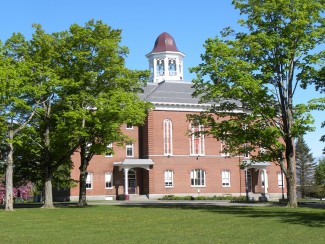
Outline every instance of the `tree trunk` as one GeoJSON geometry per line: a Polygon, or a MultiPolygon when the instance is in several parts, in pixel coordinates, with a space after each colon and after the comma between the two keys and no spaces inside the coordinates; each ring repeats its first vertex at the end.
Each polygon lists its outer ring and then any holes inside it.
{"type": "Polygon", "coordinates": [[[86,151],[84,143],[82,143],[80,150],[80,156],[81,160],[79,170],[80,170],[79,183],[79,201],[78,205],[81,206],[87,206],[86,191],[86,181],[88,173],[87,174],[87,169],[88,163],[86,157],[86,151]]]}
{"type": "Polygon", "coordinates": [[[45,170],[44,181],[45,185],[44,187],[45,199],[44,203],[43,208],[54,208],[52,192],[52,177],[53,175],[51,165],[52,167],[52,161],[50,154],[50,111],[51,107],[49,103],[46,107],[45,103],[44,106],[46,112],[44,120],[45,122],[44,144],[44,166],[45,170]]]}
{"type": "Polygon", "coordinates": [[[44,206],[43,204],[42,208],[54,208],[53,200],[52,189],[52,173],[50,168],[48,167],[46,167],[45,178],[45,185],[44,189],[45,197],[44,206]]]}
{"type": "Polygon", "coordinates": [[[287,171],[286,177],[287,185],[287,191],[288,203],[288,207],[290,207],[294,208],[298,207],[297,199],[296,186],[296,163],[294,153],[294,144],[293,139],[290,139],[290,141],[286,146],[286,151],[287,171]]]}
{"type": "Polygon", "coordinates": [[[79,187],[79,201],[78,206],[87,206],[86,193],[86,185],[87,173],[84,169],[83,171],[80,167],[79,187]]]}
{"type": "MultiPolygon", "coordinates": [[[[6,191],[5,206],[5,210],[8,211],[13,211],[13,145],[11,141],[9,144],[9,151],[6,162],[6,191]]],[[[12,132],[11,134],[12,130],[9,133],[11,136],[12,132]]]]}

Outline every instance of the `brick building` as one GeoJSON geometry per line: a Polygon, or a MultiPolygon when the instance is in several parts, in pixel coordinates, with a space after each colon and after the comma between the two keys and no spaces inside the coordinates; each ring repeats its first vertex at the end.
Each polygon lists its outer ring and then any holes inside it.
{"type": "MultiPolygon", "coordinates": [[[[144,93],[140,95],[141,99],[149,101],[155,106],[149,113],[145,125],[140,127],[125,124],[122,129],[125,133],[136,141],[127,145],[123,148],[113,145],[114,155],[95,155],[88,168],[87,187],[87,199],[112,199],[118,196],[122,196],[126,199],[141,195],[151,199],[155,199],[167,195],[217,196],[224,195],[245,196],[247,190],[251,196],[260,196],[263,192],[267,197],[280,198],[283,192],[283,178],[279,167],[272,163],[265,162],[257,163],[246,168],[239,168],[243,160],[249,160],[249,157],[231,157],[222,153],[223,143],[211,137],[189,135],[188,131],[198,132],[205,129],[201,126],[191,126],[185,115],[189,114],[198,113],[210,106],[209,104],[200,104],[197,98],[192,98],[193,89],[191,82],[183,81],[183,59],[185,55],[179,51],[172,36],[164,32],[157,38],[152,51],[146,55],[149,61],[149,68],[151,72],[150,82],[144,89],[144,93]]],[[[79,180],[79,154],[75,153],[72,158],[75,164],[72,174],[72,178],[79,180]]],[[[70,200],[78,200],[78,187],[70,189],[69,195],[70,200]]]]}

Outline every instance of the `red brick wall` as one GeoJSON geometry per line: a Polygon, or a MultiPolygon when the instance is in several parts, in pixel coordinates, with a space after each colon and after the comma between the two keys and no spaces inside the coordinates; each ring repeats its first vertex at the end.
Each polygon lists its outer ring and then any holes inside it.
{"type": "MultiPolygon", "coordinates": [[[[211,137],[205,137],[205,155],[199,157],[190,155],[190,139],[187,134],[189,126],[186,116],[189,112],[161,111],[150,111],[145,125],[140,130],[136,127],[131,130],[126,129],[126,126],[121,127],[123,131],[136,140],[134,144],[134,158],[149,158],[153,160],[154,164],[153,168],[148,171],[143,169],[137,169],[137,182],[138,190],[143,194],[197,194],[199,189],[201,194],[227,194],[240,193],[245,194],[245,172],[239,168],[239,163],[243,158],[234,157],[232,158],[226,158],[221,155],[221,143],[211,137]],[[163,140],[163,119],[171,119],[173,127],[173,155],[168,156],[164,155],[163,140]],[[206,187],[191,187],[190,172],[195,169],[203,169],[206,173],[206,187]],[[174,186],[171,188],[166,188],[164,182],[164,170],[173,170],[174,174],[174,186]],[[221,172],[228,169],[231,173],[231,187],[222,187],[221,172]],[[139,146],[139,137],[141,141],[139,146]]],[[[92,159],[87,171],[93,173],[93,189],[87,189],[87,196],[103,196],[108,195],[123,194],[123,172],[113,165],[114,162],[122,162],[126,157],[125,148],[120,148],[114,145],[114,157],[106,157],[101,155],[97,155],[92,159]],[[114,172],[113,180],[115,185],[120,184],[117,191],[115,187],[112,189],[105,189],[105,172],[114,172]]],[[[281,170],[273,164],[267,168],[268,180],[269,184],[268,191],[271,193],[281,193],[281,187],[278,187],[277,174],[281,170]]],[[[265,191],[261,186],[260,171],[256,171],[252,170],[253,174],[254,189],[256,193],[265,191]]],[[[79,180],[79,170],[78,170],[80,159],[77,151],[72,157],[75,166],[71,174],[74,179],[79,180]]],[[[78,196],[78,187],[71,189],[71,196],[78,196]]]]}

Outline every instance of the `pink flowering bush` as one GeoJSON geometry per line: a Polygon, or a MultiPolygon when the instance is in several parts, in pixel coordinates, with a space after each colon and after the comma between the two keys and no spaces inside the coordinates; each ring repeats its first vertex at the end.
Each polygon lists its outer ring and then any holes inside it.
{"type": "MultiPolygon", "coordinates": [[[[33,196],[33,192],[31,191],[33,190],[32,183],[29,182],[29,183],[22,185],[13,189],[13,197],[15,198],[19,198],[23,200],[27,200],[29,197],[33,196]]],[[[6,192],[5,190],[5,186],[1,181],[0,183],[0,203],[3,203],[5,199],[6,192]]]]}

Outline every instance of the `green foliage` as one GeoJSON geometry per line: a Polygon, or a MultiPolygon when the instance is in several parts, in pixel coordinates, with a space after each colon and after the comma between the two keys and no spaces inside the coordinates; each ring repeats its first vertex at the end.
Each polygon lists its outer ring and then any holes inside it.
{"type": "MultiPolygon", "coordinates": [[[[15,170],[15,181],[32,180],[41,191],[44,187],[45,182],[52,181],[55,187],[68,187],[74,184],[69,173],[73,166],[70,157],[79,146],[86,162],[85,169],[94,154],[103,154],[108,150],[107,145],[113,142],[122,143],[130,139],[119,130],[122,123],[130,123],[138,126],[143,123],[150,105],[140,100],[137,96],[149,75],[148,71],[129,70],[125,66],[125,58],[128,52],[126,47],[120,46],[121,38],[121,30],[115,30],[100,21],[89,20],[84,26],[74,24],[66,31],[48,34],[37,24],[33,25],[35,30],[30,41],[26,41],[21,34],[14,34],[4,45],[0,44],[0,135],[1,161],[8,153],[8,142],[16,147],[14,158],[17,163],[15,170]],[[7,137],[9,128],[13,131],[15,136],[11,138],[7,137]],[[18,130],[22,133],[17,134],[18,130]]],[[[51,190],[45,191],[50,194],[51,190]]]]}
{"type": "MultiPolygon", "coordinates": [[[[268,1],[250,0],[232,0],[234,5],[245,18],[239,21],[245,31],[236,33],[228,27],[217,37],[207,39],[204,45],[205,53],[201,55],[202,63],[190,70],[198,76],[194,80],[195,94],[203,102],[211,102],[215,104],[207,113],[203,114],[199,121],[206,125],[207,133],[227,144],[225,150],[235,155],[240,155],[244,152],[249,153],[252,161],[273,161],[279,163],[287,178],[289,195],[292,196],[292,205],[296,206],[294,187],[294,139],[313,129],[312,125],[313,119],[308,112],[313,108],[312,104],[306,105],[295,105],[294,98],[296,87],[313,81],[312,73],[317,73],[323,60],[323,52],[317,52],[316,48],[325,42],[324,19],[322,15],[325,8],[323,0],[310,1],[306,0],[272,0],[268,1]]],[[[197,119],[189,116],[190,120],[197,119]]]]}
{"type": "Polygon", "coordinates": [[[325,186],[325,158],[323,158],[323,159],[319,161],[317,167],[316,165],[315,174],[315,182],[318,186],[319,185],[325,186]]]}
{"type": "Polygon", "coordinates": [[[299,137],[296,142],[296,158],[297,178],[297,182],[300,187],[301,195],[302,198],[304,198],[306,194],[307,189],[306,188],[314,184],[314,175],[316,163],[311,153],[310,154],[310,150],[304,140],[303,137],[299,137]]]}
{"type": "Polygon", "coordinates": [[[199,196],[195,197],[191,196],[180,196],[170,195],[166,195],[159,199],[160,200],[199,200],[203,201],[210,200],[229,200],[233,202],[245,202],[247,201],[246,196],[199,196]]]}

